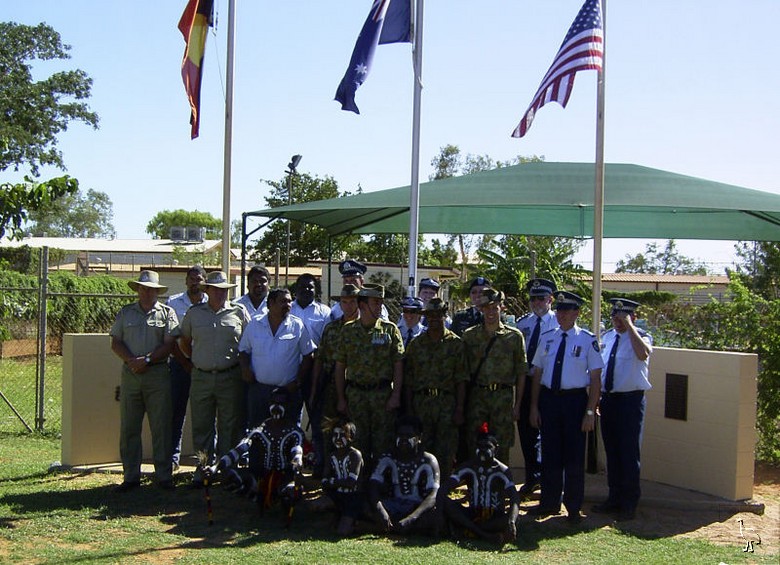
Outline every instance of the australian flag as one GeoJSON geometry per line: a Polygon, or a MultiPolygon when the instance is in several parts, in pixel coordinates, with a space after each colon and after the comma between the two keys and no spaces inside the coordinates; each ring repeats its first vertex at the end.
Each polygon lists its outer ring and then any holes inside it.
{"type": "Polygon", "coordinates": [[[357,88],[364,82],[369,73],[375,50],[378,44],[383,44],[405,42],[411,42],[411,0],[373,0],[371,10],[358,37],[348,68],[337,89],[335,100],[341,103],[342,109],[360,114],[354,99],[357,88]]]}

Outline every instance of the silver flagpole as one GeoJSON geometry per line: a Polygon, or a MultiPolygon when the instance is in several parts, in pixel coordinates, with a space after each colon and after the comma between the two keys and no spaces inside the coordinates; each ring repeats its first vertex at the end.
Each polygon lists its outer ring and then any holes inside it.
{"type": "Polygon", "coordinates": [[[415,296],[416,292],[417,264],[417,246],[419,231],[419,163],[420,141],[420,113],[422,85],[422,49],[424,0],[416,0],[416,13],[414,23],[414,37],[413,60],[414,82],[413,115],[411,175],[410,216],[409,239],[409,280],[407,292],[407,296],[415,296]]]}
{"type": "Polygon", "coordinates": [[[593,290],[592,303],[593,312],[592,319],[592,330],[595,336],[600,336],[601,307],[602,266],[603,214],[604,202],[604,129],[605,95],[606,55],[606,0],[601,0],[602,8],[602,24],[603,44],[602,67],[598,73],[597,86],[597,113],[595,179],[594,212],[593,280],[592,286],[593,290]]]}
{"type": "Polygon", "coordinates": [[[228,13],[226,82],[225,116],[224,147],[223,192],[222,239],[222,269],[227,275],[230,281],[230,260],[231,256],[230,241],[230,210],[231,188],[232,140],[233,90],[234,76],[235,13],[235,0],[229,0],[228,13]]]}

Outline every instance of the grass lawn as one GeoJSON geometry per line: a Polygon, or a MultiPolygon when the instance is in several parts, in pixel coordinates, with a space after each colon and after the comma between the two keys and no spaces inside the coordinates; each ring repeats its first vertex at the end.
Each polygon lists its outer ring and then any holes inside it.
{"type": "Polygon", "coordinates": [[[204,492],[181,487],[170,493],[145,483],[140,490],[121,495],[111,492],[121,479],[120,475],[48,472],[50,464],[60,458],[60,441],[53,437],[0,433],[0,562],[7,563],[424,563],[491,563],[495,562],[564,563],[719,563],[756,562],[777,563],[777,555],[745,554],[737,543],[726,546],[691,539],[634,537],[611,526],[567,526],[564,520],[540,523],[523,514],[520,519],[518,541],[503,548],[475,541],[434,540],[422,537],[401,538],[381,535],[366,526],[356,538],[338,540],[332,529],[332,514],[314,512],[301,505],[297,510],[290,530],[284,530],[281,517],[275,509],[261,516],[253,504],[217,487],[211,489],[214,524],[208,525],[204,492]]]}
{"type": "MultiPolygon", "coordinates": [[[[0,359],[0,389],[19,414],[30,427],[35,428],[36,369],[37,363],[34,357],[0,359]]],[[[61,429],[62,381],[62,357],[58,355],[46,355],[46,373],[44,385],[44,430],[48,433],[59,433],[61,429]]],[[[9,432],[24,431],[25,427],[7,404],[0,398],[0,433],[9,432]]]]}

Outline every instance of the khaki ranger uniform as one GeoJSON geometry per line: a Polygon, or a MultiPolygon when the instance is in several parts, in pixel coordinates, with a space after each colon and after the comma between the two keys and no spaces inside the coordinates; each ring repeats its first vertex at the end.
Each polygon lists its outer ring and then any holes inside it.
{"type": "Polygon", "coordinates": [[[514,444],[514,425],[512,414],[515,396],[514,388],[518,376],[527,374],[527,364],[523,337],[520,331],[499,322],[499,327],[495,333],[496,339],[485,357],[491,337],[481,324],[465,331],[462,338],[467,350],[468,366],[473,385],[470,391],[466,416],[466,427],[469,452],[473,453],[476,448],[476,431],[483,422],[487,422],[490,430],[496,437],[499,443],[497,459],[508,462],[509,448],[514,444]],[[478,375],[474,374],[483,358],[478,375]]]}
{"type": "Polygon", "coordinates": [[[244,387],[238,362],[238,346],[245,325],[249,323],[249,315],[241,304],[228,302],[216,313],[207,302],[193,306],[187,312],[181,324],[181,335],[192,339],[192,355],[191,360],[193,364],[190,403],[192,418],[193,449],[209,454],[209,461],[213,460],[216,431],[216,447],[217,457],[227,454],[242,438],[244,432],[245,406],[244,387]]]}
{"type": "MultiPolygon", "coordinates": [[[[120,452],[124,473],[124,483],[139,483],[142,458],[141,436],[143,417],[147,414],[152,438],[155,473],[158,481],[170,481],[172,477],[172,407],[170,374],[166,359],[149,366],[143,374],[135,374],[123,363],[120,390],[120,452]]],[[[171,307],[158,303],[148,312],[144,312],[139,303],[135,302],[121,309],[110,331],[110,336],[121,340],[132,354],[137,357],[147,355],[162,344],[166,336],[176,337],[180,334],[175,312],[171,307]]]]}
{"type": "Polygon", "coordinates": [[[350,415],[357,429],[357,436],[354,443],[356,448],[367,458],[372,457],[376,462],[382,453],[390,449],[394,436],[394,425],[395,413],[386,411],[386,404],[391,394],[395,363],[403,358],[404,350],[402,336],[394,323],[379,319],[373,326],[366,328],[357,320],[346,323],[341,331],[335,353],[335,360],[346,365],[346,394],[350,415]]]}
{"type": "Polygon", "coordinates": [[[457,385],[470,379],[467,371],[465,347],[461,339],[453,332],[445,328],[441,341],[434,341],[426,331],[411,341],[406,351],[404,386],[409,388],[412,394],[412,406],[414,414],[420,418],[423,424],[423,434],[426,450],[432,453],[438,460],[443,477],[448,478],[458,441],[458,430],[452,421],[456,406],[457,385]]]}

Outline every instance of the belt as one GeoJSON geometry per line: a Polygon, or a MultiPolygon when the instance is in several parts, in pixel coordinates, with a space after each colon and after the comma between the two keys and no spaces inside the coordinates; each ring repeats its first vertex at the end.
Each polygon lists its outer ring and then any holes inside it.
{"type": "Polygon", "coordinates": [[[362,384],[350,381],[346,383],[348,387],[354,388],[358,390],[367,391],[381,390],[382,389],[391,388],[392,381],[388,380],[382,380],[377,383],[369,384],[362,384]]]}
{"type": "Polygon", "coordinates": [[[541,387],[548,392],[554,395],[558,396],[562,396],[576,394],[581,394],[586,392],[586,387],[567,389],[559,389],[558,391],[554,391],[547,387],[541,387]]]}
{"type": "Polygon", "coordinates": [[[215,369],[209,370],[198,368],[196,367],[197,370],[201,372],[212,374],[222,374],[231,371],[237,367],[238,366],[237,364],[223,369],[215,369]]]}
{"type": "Polygon", "coordinates": [[[447,394],[447,395],[452,394],[450,390],[439,388],[422,388],[415,391],[416,394],[432,397],[436,397],[447,394]]]}
{"type": "Polygon", "coordinates": [[[602,396],[607,397],[621,397],[640,396],[644,395],[645,390],[633,390],[635,391],[611,392],[601,392],[602,396]]]}
{"type": "Polygon", "coordinates": [[[498,383],[491,383],[486,385],[482,384],[477,384],[478,387],[486,390],[493,391],[511,389],[514,387],[510,384],[498,383]]]}

